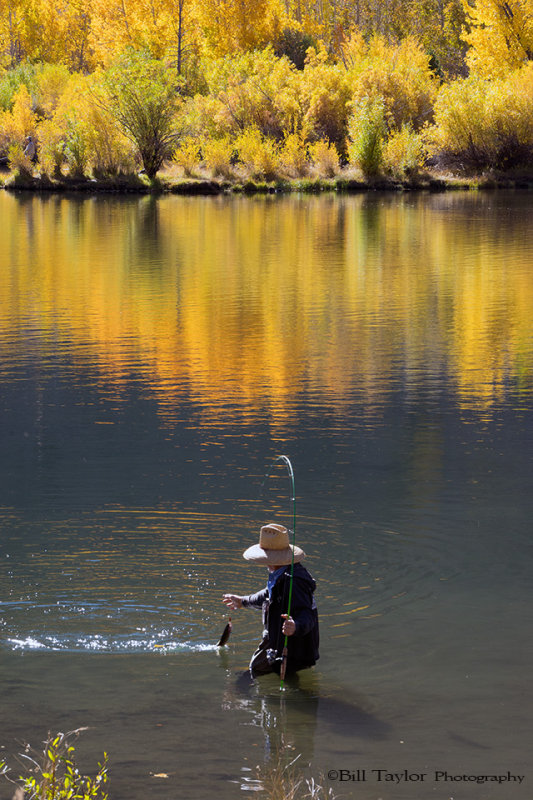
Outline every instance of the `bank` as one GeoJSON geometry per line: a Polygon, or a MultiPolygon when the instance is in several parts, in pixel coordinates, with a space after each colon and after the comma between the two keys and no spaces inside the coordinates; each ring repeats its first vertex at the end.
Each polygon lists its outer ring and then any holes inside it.
{"type": "Polygon", "coordinates": [[[495,172],[466,176],[444,173],[425,172],[405,180],[399,180],[384,175],[365,180],[353,175],[353,171],[341,171],[333,178],[308,177],[261,180],[248,178],[220,179],[209,177],[176,177],[163,171],[150,181],[144,173],[109,177],[84,177],[62,176],[55,178],[33,175],[21,175],[6,169],[0,172],[0,189],[15,192],[67,193],[174,194],[189,196],[236,195],[299,193],[315,194],[329,192],[340,194],[383,191],[404,192],[422,191],[437,192],[457,190],[533,189],[533,173],[499,173],[495,172]]]}

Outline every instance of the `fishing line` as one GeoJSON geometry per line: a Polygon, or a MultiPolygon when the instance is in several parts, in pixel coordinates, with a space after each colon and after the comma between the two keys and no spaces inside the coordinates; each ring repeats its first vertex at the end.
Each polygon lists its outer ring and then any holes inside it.
{"type": "MultiPolygon", "coordinates": [[[[285,455],[279,455],[272,463],[269,471],[265,477],[262,486],[263,487],[270,476],[276,464],[280,462],[285,463],[291,483],[292,495],[290,499],[292,502],[292,514],[293,518],[292,531],[293,535],[291,568],[290,572],[289,591],[287,610],[287,619],[290,618],[293,585],[294,565],[295,538],[296,530],[296,501],[294,471],[290,459],[285,455]]],[[[288,635],[285,634],[281,660],[280,675],[280,690],[284,690],[284,683],[287,664],[288,648],[288,635]]]]}

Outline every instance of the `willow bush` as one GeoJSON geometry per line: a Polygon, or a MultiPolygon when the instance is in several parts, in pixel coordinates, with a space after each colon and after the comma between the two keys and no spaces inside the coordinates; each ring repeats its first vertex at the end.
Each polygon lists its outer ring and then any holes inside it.
{"type": "Polygon", "coordinates": [[[249,128],[256,128],[265,137],[280,139],[286,134],[297,131],[301,126],[302,112],[300,102],[299,73],[286,57],[278,58],[268,46],[265,50],[228,56],[212,61],[206,71],[206,77],[209,95],[216,101],[194,99],[202,112],[202,104],[208,103],[215,120],[218,132],[237,135],[249,128]]]}
{"type": "Polygon", "coordinates": [[[39,161],[41,173],[51,178],[60,178],[62,174],[62,167],[65,160],[65,132],[55,119],[44,119],[39,124],[38,132],[39,144],[39,161]]]}
{"type": "Polygon", "coordinates": [[[177,110],[177,96],[174,72],[161,61],[154,59],[145,51],[136,51],[128,47],[105,74],[102,83],[107,96],[107,106],[125,135],[133,142],[137,149],[148,178],[153,179],[165,160],[171,157],[177,145],[179,137],[175,122],[177,110]]]}
{"type": "Polygon", "coordinates": [[[24,153],[22,148],[16,144],[11,144],[8,149],[7,154],[8,159],[14,174],[19,177],[25,179],[33,178],[33,165],[31,161],[24,153]]]}
{"type": "Polygon", "coordinates": [[[150,179],[171,159],[188,176],[206,173],[233,180],[246,175],[262,179],[334,176],[347,163],[369,178],[384,172],[405,180],[421,169],[428,152],[432,166],[468,170],[508,170],[533,163],[533,62],[491,77],[476,75],[440,84],[426,51],[411,35],[399,41],[376,34],[365,38],[355,29],[328,50],[317,35],[313,45],[303,29],[281,27],[272,43],[260,49],[240,50],[222,54],[204,49],[193,56],[197,76],[192,84],[179,75],[170,60],[130,47],[111,53],[106,65],[84,72],[70,72],[62,63],[21,64],[0,74],[0,157],[3,163],[10,151],[18,169],[25,170],[19,150],[29,134],[37,140],[41,174],[59,178],[65,173],[101,177],[136,172],[142,166],[150,179]]]}
{"type": "Polygon", "coordinates": [[[71,75],[65,65],[61,64],[54,64],[42,63],[36,69],[33,84],[30,90],[33,100],[34,108],[39,117],[50,118],[54,113],[60,103],[63,96],[71,80],[71,75]]]}
{"type": "Polygon", "coordinates": [[[279,176],[279,148],[273,140],[266,137],[256,128],[249,128],[235,139],[235,145],[239,158],[250,177],[257,179],[274,180],[279,176]]]}
{"type": "Polygon", "coordinates": [[[339,172],[339,155],[335,145],[321,139],[309,145],[309,155],[313,166],[319,177],[333,177],[339,172]]]}
{"type": "Polygon", "coordinates": [[[90,158],[90,163],[93,174],[99,177],[111,177],[119,175],[130,175],[136,172],[138,168],[138,158],[132,143],[113,122],[111,115],[98,106],[91,103],[86,110],[86,119],[88,127],[87,136],[90,158]]]}
{"type": "Polygon", "coordinates": [[[6,154],[9,147],[13,145],[22,148],[25,138],[30,135],[36,138],[37,118],[32,108],[31,97],[25,84],[21,84],[14,95],[11,109],[0,113],[0,154],[6,154]]]}
{"type": "Polygon", "coordinates": [[[279,149],[279,160],[281,168],[289,177],[296,178],[305,176],[309,170],[309,161],[306,143],[301,133],[294,133],[286,135],[279,149]]]}
{"type": "Polygon", "coordinates": [[[4,71],[0,76],[0,111],[11,111],[14,99],[21,86],[24,85],[30,95],[35,91],[36,83],[36,66],[24,60],[14,68],[4,71]]]}
{"type": "Polygon", "coordinates": [[[181,168],[186,177],[193,177],[198,170],[201,158],[201,144],[197,138],[193,136],[187,136],[182,139],[173,156],[173,162],[181,168]]]}
{"type": "Polygon", "coordinates": [[[217,139],[206,139],[202,144],[201,150],[206,168],[210,171],[213,177],[231,178],[236,174],[232,164],[232,160],[235,150],[235,146],[233,140],[227,135],[217,139]]]}
{"type": "Polygon", "coordinates": [[[310,141],[322,139],[327,140],[336,146],[339,150],[344,151],[348,127],[349,109],[352,93],[347,73],[342,65],[332,62],[324,50],[317,51],[310,49],[307,56],[305,67],[301,76],[301,90],[304,113],[303,120],[303,130],[310,141]]]}
{"type": "Polygon", "coordinates": [[[442,163],[469,170],[482,170],[493,168],[505,170],[522,165],[530,165],[533,161],[533,128],[530,123],[533,116],[533,64],[529,63],[504,78],[492,81],[474,76],[445,85],[441,88],[435,106],[435,124],[430,133],[430,147],[433,157],[442,163]]]}
{"type": "Polygon", "coordinates": [[[382,100],[385,108],[389,127],[399,129],[407,123],[417,131],[432,119],[434,103],[437,95],[438,84],[434,74],[430,67],[430,57],[413,37],[408,37],[397,44],[389,44],[382,36],[374,35],[367,44],[355,35],[349,62],[349,74],[352,85],[352,100],[356,104],[365,97],[382,100]]]}
{"type": "Polygon", "coordinates": [[[405,124],[398,130],[391,132],[383,147],[383,165],[385,170],[395,178],[403,180],[416,176],[424,165],[427,154],[423,136],[412,129],[411,125],[405,124]]]}
{"type": "Polygon", "coordinates": [[[382,170],[383,164],[383,147],[387,131],[385,111],[385,105],[382,99],[365,97],[355,104],[349,124],[349,139],[348,152],[351,165],[360,169],[364,177],[368,178],[377,176],[382,170]]]}

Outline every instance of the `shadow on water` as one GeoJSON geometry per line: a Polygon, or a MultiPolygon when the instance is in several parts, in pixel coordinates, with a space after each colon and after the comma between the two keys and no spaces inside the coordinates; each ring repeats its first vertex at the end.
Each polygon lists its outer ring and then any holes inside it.
{"type": "Polygon", "coordinates": [[[264,735],[265,762],[287,751],[300,756],[306,762],[312,761],[315,754],[315,737],[317,729],[326,734],[340,736],[348,742],[354,739],[380,741],[384,740],[390,735],[391,727],[371,710],[369,701],[348,692],[345,687],[340,688],[325,686],[323,676],[314,670],[287,677],[284,690],[280,690],[279,680],[275,675],[252,679],[248,671],[239,674],[229,673],[223,704],[226,709],[239,709],[253,718],[250,724],[260,727],[264,735]]]}

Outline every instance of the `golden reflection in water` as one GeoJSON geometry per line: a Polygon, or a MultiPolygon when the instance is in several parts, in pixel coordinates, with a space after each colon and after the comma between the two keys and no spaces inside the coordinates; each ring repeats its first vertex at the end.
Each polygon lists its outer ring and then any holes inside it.
{"type": "Polygon", "coordinates": [[[124,384],[140,369],[166,416],[185,395],[201,407],[206,423],[223,420],[229,408],[245,420],[250,408],[281,427],[294,421],[299,393],[306,392],[308,401],[341,412],[356,396],[370,414],[376,413],[401,380],[407,397],[421,385],[439,388],[443,374],[455,389],[457,402],[466,409],[487,411],[511,389],[531,391],[533,278],[530,268],[533,240],[527,224],[527,196],[506,228],[488,199],[455,195],[377,200],[368,196],[266,199],[135,198],[121,201],[104,198],[14,197],[4,192],[0,198],[0,290],[1,348],[4,374],[25,342],[20,332],[37,337],[44,356],[48,347],[65,348],[76,363],[96,365],[102,383],[120,398],[124,384]]]}

